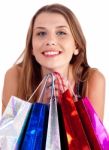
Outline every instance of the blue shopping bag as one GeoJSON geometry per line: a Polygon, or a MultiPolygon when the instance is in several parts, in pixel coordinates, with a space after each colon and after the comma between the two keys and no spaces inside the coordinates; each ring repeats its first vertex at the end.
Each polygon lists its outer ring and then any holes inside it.
{"type": "MultiPolygon", "coordinates": [[[[39,98],[38,102],[33,103],[32,106],[31,112],[26,126],[23,134],[22,135],[19,147],[20,150],[44,150],[45,148],[46,138],[47,130],[48,120],[49,108],[49,104],[44,104],[43,101],[44,93],[46,88],[46,84],[49,77],[49,75],[45,76],[46,79],[45,80],[45,85],[44,83],[43,88],[40,94],[40,98],[39,98]]],[[[35,90],[33,94],[32,94],[33,96],[36,91],[37,90],[35,90]]]]}
{"type": "Polygon", "coordinates": [[[30,115],[30,119],[29,120],[27,129],[23,140],[22,141],[21,145],[19,149],[24,150],[44,150],[46,139],[47,130],[48,118],[49,106],[46,104],[39,103],[35,103],[34,105],[33,103],[32,111],[30,115]]]}

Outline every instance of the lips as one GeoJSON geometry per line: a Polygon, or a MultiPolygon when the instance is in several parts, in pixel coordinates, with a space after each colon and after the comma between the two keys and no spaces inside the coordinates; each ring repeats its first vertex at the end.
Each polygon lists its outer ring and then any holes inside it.
{"type": "Polygon", "coordinates": [[[41,53],[45,56],[51,57],[49,56],[56,56],[62,53],[63,52],[59,51],[49,50],[50,51],[45,51],[41,53]]]}

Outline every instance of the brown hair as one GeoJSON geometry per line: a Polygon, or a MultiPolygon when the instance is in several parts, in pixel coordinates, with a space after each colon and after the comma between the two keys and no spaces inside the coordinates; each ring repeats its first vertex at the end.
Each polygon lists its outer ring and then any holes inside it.
{"type": "MultiPolygon", "coordinates": [[[[33,17],[31,21],[27,35],[26,44],[25,51],[24,49],[23,55],[24,57],[22,63],[20,63],[22,69],[21,70],[21,75],[20,79],[18,92],[18,96],[24,99],[26,99],[30,96],[41,80],[41,68],[40,64],[36,61],[34,56],[32,54],[32,42],[33,28],[35,20],[39,14],[43,13],[41,12],[58,13],[62,15],[63,15],[68,23],[75,41],[76,45],[79,50],[79,54],[77,55],[73,55],[73,56],[70,62],[73,66],[73,73],[76,84],[77,83],[80,81],[86,83],[85,81],[87,80],[89,67],[87,60],[86,53],[86,41],[79,23],[76,17],[72,11],[68,8],[60,4],[51,4],[53,5],[48,5],[44,6],[37,11],[33,17]]],[[[82,96],[84,96],[86,87],[85,85],[82,92],[82,96]]],[[[34,99],[36,98],[34,97],[33,97],[34,99]]]]}

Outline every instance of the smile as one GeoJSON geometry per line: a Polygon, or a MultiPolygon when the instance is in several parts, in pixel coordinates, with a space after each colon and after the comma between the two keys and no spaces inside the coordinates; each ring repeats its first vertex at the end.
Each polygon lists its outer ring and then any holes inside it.
{"type": "Polygon", "coordinates": [[[45,51],[41,53],[45,56],[48,56],[49,57],[58,55],[62,53],[61,51],[45,51]]]}

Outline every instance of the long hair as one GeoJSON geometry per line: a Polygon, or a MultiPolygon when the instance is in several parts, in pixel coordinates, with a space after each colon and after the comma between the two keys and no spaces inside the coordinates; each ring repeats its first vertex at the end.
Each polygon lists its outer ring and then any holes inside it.
{"type": "MultiPolygon", "coordinates": [[[[44,12],[54,13],[58,13],[62,15],[66,20],[69,26],[74,39],[77,47],[79,51],[79,54],[77,55],[73,55],[71,60],[70,63],[73,67],[73,68],[72,72],[76,83],[81,82],[79,81],[86,83],[85,81],[87,81],[89,66],[87,61],[86,52],[86,41],[80,25],[76,17],[72,11],[68,8],[67,7],[60,4],[51,4],[53,5],[48,5],[44,6],[37,11],[34,15],[31,21],[28,31],[26,40],[26,44],[25,49],[23,53],[23,58],[22,62],[17,65],[19,65],[21,66],[21,70],[19,86],[18,91],[18,96],[24,99],[28,99],[28,98],[32,93],[42,79],[41,74],[41,67],[39,63],[37,62],[35,58],[32,54],[32,43],[33,29],[34,23],[37,18],[38,15],[44,12]]],[[[87,88],[84,88],[82,94],[84,97],[85,89],[87,88]]],[[[32,99],[36,99],[35,95],[32,99]]]]}

